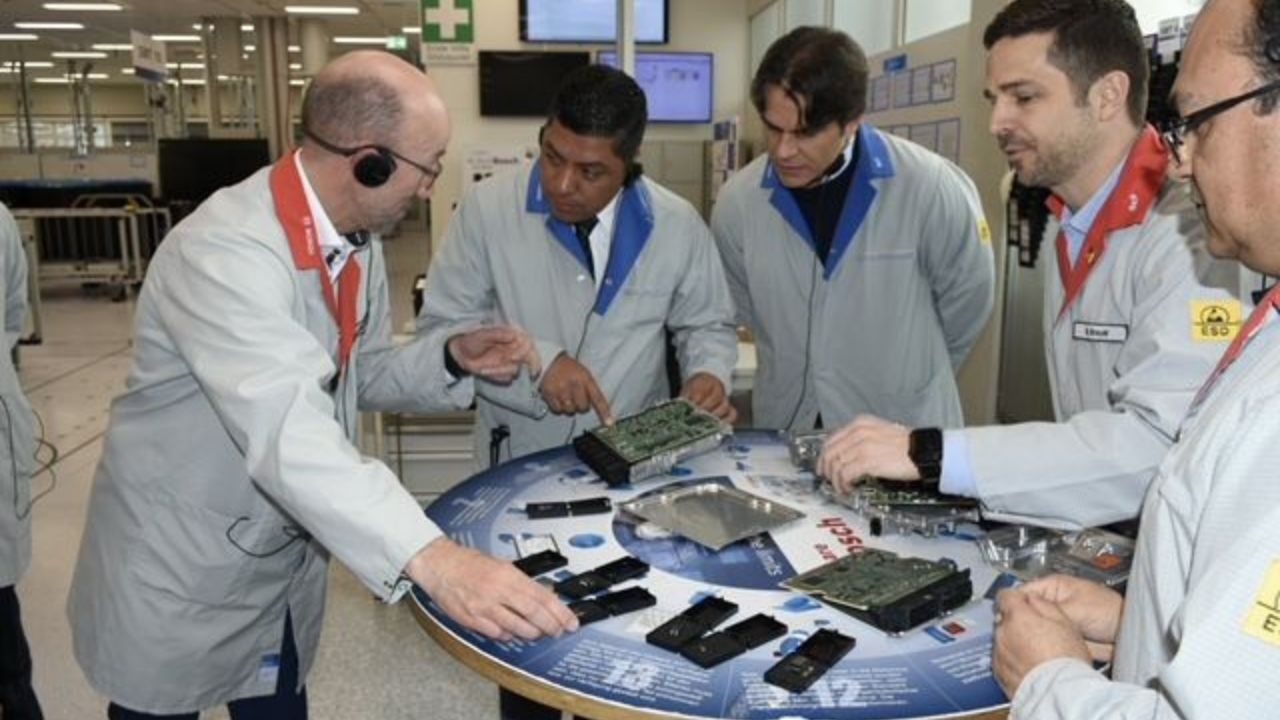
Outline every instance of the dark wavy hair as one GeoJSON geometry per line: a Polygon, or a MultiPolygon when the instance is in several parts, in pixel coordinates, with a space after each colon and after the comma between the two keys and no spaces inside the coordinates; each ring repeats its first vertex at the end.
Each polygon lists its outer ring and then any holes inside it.
{"type": "Polygon", "coordinates": [[[1137,125],[1143,125],[1148,96],[1149,72],[1148,55],[1133,8],[1123,0],[1014,0],[997,14],[985,30],[983,41],[988,50],[1000,40],[1047,32],[1055,33],[1048,55],[1049,61],[1067,76],[1075,93],[1078,104],[1083,104],[1093,83],[1107,73],[1118,70],[1129,76],[1130,92],[1127,101],[1128,116],[1137,125]]]}
{"type": "Polygon", "coordinates": [[[775,85],[790,97],[799,109],[802,128],[818,129],[834,121],[842,125],[857,119],[865,112],[869,70],[867,59],[861,47],[843,32],[827,28],[804,26],[795,29],[775,41],[766,52],[751,84],[751,99],[758,112],[764,115],[768,86],[775,85]]]}

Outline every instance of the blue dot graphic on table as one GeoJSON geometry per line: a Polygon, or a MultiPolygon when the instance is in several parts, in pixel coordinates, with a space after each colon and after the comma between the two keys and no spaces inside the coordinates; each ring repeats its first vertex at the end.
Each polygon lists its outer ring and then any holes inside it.
{"type": "MultiPolygon", "coordinates": [[[[717,552],[686,538],[673,534],[667,536],[647,530],[646,524],[639,525],[619,514],[613,519],[613,533],[620,545],[632,555],[653,567],[695,581],[740,588],[772,590],[777,588],[779,582],[796,574],[795,570],[767,532],[729,545],[717,552]]],[[[712,481],[733,487],[732,480],[723,476],[696,478],[670,483],[635,496],[641,498],[659,492],[712,481]]]]}
{"type": "Polygon", "coordinates": [[[820,609],[823,606],[818,601],[807,595],[796,595],[789,598],[777,607],[784,612],[796,613],[808,612],[820,609]]]}
{"type": "Polygon", "coordinates": [[[605,538],[599,534],[593,533],[581,533],[573,536],[569,539],[568,543],[573,547],[581,549],[589,549],[599,547],[605,543],[605,538]]]}

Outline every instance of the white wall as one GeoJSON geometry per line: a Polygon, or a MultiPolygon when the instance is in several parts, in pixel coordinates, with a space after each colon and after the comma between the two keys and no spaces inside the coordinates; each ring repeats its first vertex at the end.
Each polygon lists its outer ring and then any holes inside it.
{"type": "MultiPolygon", "coordinates": [[[[714,119],[745,114],[749,107],[746,96],[749,79],[747,0],[671,0],[669,24],[670,43],[659,46],[637,46],[637,51],[707,51],[715,54],[714,119]]],[[[432,245],[440,240],[462,189],[462,158],[468,149],[488,147],[536,147],[541,118],[482,118],[479,113],[478,66],[428,68],[450,108],[453,124],[453,137],[445,165],[445,172],[438,181],[432,205],[432,245]]],[[[476,49],[489,50],[605,49],[603,45],[560,45],[520,43],[517,0],[477,0],[476,49]]],[[[710,124],[676,125],[650,124],[645,140],[711,140],[710,124]]]]}

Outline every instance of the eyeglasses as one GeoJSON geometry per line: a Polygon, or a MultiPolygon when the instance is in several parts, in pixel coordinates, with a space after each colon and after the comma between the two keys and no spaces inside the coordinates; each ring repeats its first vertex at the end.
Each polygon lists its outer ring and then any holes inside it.
{"type": "Polygon", "coordinates": [[[1164,123],[1161,133],[1163,139],[1175,161],[1179,163],[1183,161],[1180,151],[1188,134],[1192,133],[1210,119],[1238,105],[1280,89],[1280,81],[1276,81],[1218,102],[1182,117],[1172,118],[1164,123]]]}
{"type": "Polygon", "coordinates": [[[438,176],[443,172],[443,167],[437,163],[434,167],[429,167],[413,160],[403,155],[388,147],[381,148],[397,159],[419,170],[423,176],[422,180],[428,184],[433,183],[438,176]]]}

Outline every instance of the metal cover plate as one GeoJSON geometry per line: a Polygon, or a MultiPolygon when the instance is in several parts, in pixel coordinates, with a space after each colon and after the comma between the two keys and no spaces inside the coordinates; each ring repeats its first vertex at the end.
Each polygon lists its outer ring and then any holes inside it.
{"type": "Polygon", "coordinates": [[[621,509],[715,550],[719,550],[735,542],[776,528],[803,517],[804,513],[776,502],[712,480],[694,485],[667,490],[623,503],[621,509]]]}

